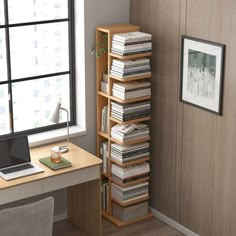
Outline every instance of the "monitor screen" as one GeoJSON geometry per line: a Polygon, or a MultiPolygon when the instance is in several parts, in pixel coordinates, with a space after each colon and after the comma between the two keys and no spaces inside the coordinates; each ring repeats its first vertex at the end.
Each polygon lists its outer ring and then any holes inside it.
{"type": "Polygon", "coordinates": [[[3,168],[20,164],[31,161],[30,160],[30,155],[29,151],[28,138],[27,136],[22,136],[24,137],[16,137],[1,141],[0,142],[0,168],[3,168]]]}

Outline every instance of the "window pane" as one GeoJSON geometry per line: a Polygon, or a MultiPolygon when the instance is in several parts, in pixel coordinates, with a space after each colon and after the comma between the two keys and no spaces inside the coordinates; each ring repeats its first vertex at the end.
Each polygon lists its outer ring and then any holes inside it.
{"type": "Polygon", "coordinates": [[[5,33],[5,29],[0,29],[0,81],[6,81],[7,79],[7,70],[6,53],[6,48],[5,33]]]}
{"type": "Polygon", "coordinates": [[[9,110],[8,93],[8,85],[0,85],[0,135],[6,134],[10,133],[10,125],[9,110]]]}
{"type": "Polygon", "coordinates": [[[12,72],[12,77],[13,79],[45,74],[60,72],[69,70],[68,33],[68,25],[66,21],[61,23],[57,23],[43,24],[30,26],[14,27],[10,29],[11,60],[12,72]]]}
{"type": "Polygon", "coordinates": [[[10,24],[17,23],[29,22],[47,20],[60,19],[64,18],[68,18],[68,0],[14,0],[8,0],[9,16],[9,20],[10,24]],[[18,10],[21,9],[20,11],[18,10]]]}
{"type": "Polygon", "coordinates": [[[4,16],[5,18],[4,13],[4,0],[0,0],[0,25],[4,25],[5,23],[5,21],[4,16]]]}
{"type": "MultiPolygon", "coordinates": [[[[33,80],[21,82],[13,83],[13,100],[14,120],[14,124],[15,132],[25,130],[36,128],[52,124],[49,120],[51,114],[55,108],[58,101],[61,97],[61,102],[63,107],[69,110],[69,98],[70,94],[69,87],[69,75],[64,75],[62,76],[48,77],[48,78],[33,80]]],[[[66,112],[61,111],[61,117],[60,122],[65,122],[67,118],[66,117],[66,112]]]]}

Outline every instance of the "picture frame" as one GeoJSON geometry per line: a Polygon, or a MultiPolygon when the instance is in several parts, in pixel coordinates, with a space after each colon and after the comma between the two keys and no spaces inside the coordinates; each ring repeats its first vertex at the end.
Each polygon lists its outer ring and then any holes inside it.
{"type": "Polygon", "coordinates": [[[224,63],[225,45],[213,42],[195,38],[184,35],[183,34],[181,42],[181,70],[180,101],[219,115],[222,115],[223,84],[224,67],[224,63]]]}

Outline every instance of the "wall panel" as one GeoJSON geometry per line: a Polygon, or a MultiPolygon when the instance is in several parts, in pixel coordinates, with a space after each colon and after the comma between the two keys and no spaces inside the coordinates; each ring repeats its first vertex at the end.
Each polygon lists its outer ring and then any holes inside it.
{"type": "Polygon", "coordinates": [[[176,140],[176,123],[178,88],[178,74],[175,73],[178,71],[179,22],[180,13],[179,8],[180,0],[163,1],[159,0],[136,0],[131,2],[131,23],[140,25],[142,30],[151,33],[153,37],[152,75],[152,111],[151,134],[152,149],[151,172],[151,206],[169,216],[174,218],[175,210],[175,192],[176,140]]]}
{"type": "Polygon", "coordinates": [[[153,97],[152,102],[152,123],[151,127],[152,137],[152,159],[151,206],[157,210],[176,220],[188,228],[202,236],[236,236],[236,189],[235,184],[236,170],[236,117],[236,68],[235,64],[236,44],[236,0],[167,0],[163,1],[153,0],[131,0],[131,22],[141,25],[143,30],[149,32],[153,35],[152,86],[153,97]],[[219,116],[179,102],[179,76],[180,38],[182,34],[221,43],[226,44],[225,71],[223,106],[223,116],[219,116]]]}

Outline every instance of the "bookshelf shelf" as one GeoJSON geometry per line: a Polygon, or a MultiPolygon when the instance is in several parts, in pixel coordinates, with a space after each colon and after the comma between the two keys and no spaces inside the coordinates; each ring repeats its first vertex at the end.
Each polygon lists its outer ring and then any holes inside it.
{"type": "Polygon", "coordinates": [[[137,219],[125,222],[121,221],[115,217],[105,212],[102,212],[103,217],[104,217],[110,221],[112,222],[119,227],[123,227],[128,225],[136,223],[150,218],[153,217],[153,214],[150,212],[146,215],[143,217],[137,218],[137,219]]]}
{"type": "Polygon", "coordinates": [[[147,117],[140,118],[132,120],[126,121],[120,121],[112,117],[110,117],[110,120],[116,123],[121,124],[125,124],[138,123],[146,121],[149,121],[151,118],[151,116],[147,116],[147,117]]]}
{"type": "Polygon", "coordinates": [[[150,57],[152,54],[152,52],[147,52],[145,53],[134,54],[132,55],[122,56],[114,53],[110,53],[110,56],[115,58],[127,60],[128,59],[133,59],[145,57],[150,57]]]}
{"type": "Polygon", "coordinates": [[[142,138],[126,142],[122,142],[116,139],[111,137],[110,139],[112,143],[113,142],[116,143],[120,145],[131,145],[140,143],[145,142],[150,140],[150,137],[142,138]]]}
{"type": "Polygon", "coordinates": [[[106,133],[99,131],[98,134],[99,135],[107,139],[109,138],[109,137],[108,133],[106,133]]]}
{"type": "Polygon", "coordinates": [[[136,184],[143,182],[144,182],[150,179],[150,177],[148,176],[146,177],[145,177],[132,181],[131,181],[127,183],[121,183],[111,177],[111,181],[115,183],[121,187],[128,187],[133,185],[136,184]]]}
{"type": "Polygon", "coordinates": [[[121,78],[116,76],[110,75],[110,78],[123,82],[134,81],[147,78],[151,78],[151,73],[148,73],[144,75],[135,76],[127,78],[121,78]]]}
{"type": "Polygon", "coordinates": [[[127,163],[122,163],[115,160],[111,159],[111,162],[123,167],[133,165],[139,163],[146,162],[144,161],[149,161],[150,159],[149,155],[148,157],[144,157],[137,160],[131,161],[125,162],[127,163]]]}
{"type": "Polygon", "coordinates": [[[125,100],[112,96],[110,96],[110,99],[116,101],[120,103],[125,103],[123,104],[135,102],[141,101],[148,100],[152,99],[151,98],[151,96],[145,96],[131,99],[127,99],[125,100]]]}
{"type": "Polygon", "coordinates": [[[109,95],[103,92],[99,91],[98,90],[97,94],[104,97],[108,98],[109,96],[109,95]]]}
{"type": "MultiPolygon", "coordinates": [[[[151,119],[150,113],[151,87],[150,79],[152,75],[150,67],[150,57],[153,52],[138,53],[143,50],[151,50],[151,37],[149,34],[141,33],[139,26],[127,24],[118,24],[116,25],[100,26],[96,28],[96,52],[102,52],[96,60],[97,113],[97,156],[103,160],[102,173],[102,215],[109,220],[118,226],[121,227],[146,219],[152,216],[148,209],[148,203],[149,197],[148,190],[150,165],[149,167],[150,155],[150,151],[149,122],[151,119]],[[121,56],[110,51],[116,51],[114,47],[115,43],[114,38],[124,33],[130,33],[138,37],[133,47],[136,54],[121,56]],[[129,201],[120,202],[111,197],[111,187],[116,188],[124,194],[122,188],[132,189],[132,193],[129,201]],[[114,132],[115,128],[120,126],[123,127],[135,127],[132,134],[124,138],[132,141],[122,142],[112,137],[121,137],[114,132]],[[122,172],[130,168],[137,174],[133,175],[128,174],[133,180],[126,183],[119,182],[117,178],[119,174],[115,175],[114,170],[120,168],[122,172]],[[115,149],[118,152],[117,160],[112,160],[110,155],[114,155],[115,149]],[[113,94],[122,97],[137,97],[124,100],[111,95],[113,94]],[[132,197],[139,194],[140,186],[144,194],[138,198],[132,197]],[[131,218],[126,212],[131,209],[134,209],[131,218]],[[119,63],[125,65],[120,70],[115,63],[119,63]],[[117,214],[117,209],[123,214],[124,219],[117,214]],[[122,159],[127,157],[130,161],[122,163],[122,159]],[[132,118],[126,121],[121,121],[113,117],[124,119],[132,118]],[[124,75],[125,79],[112,74],[124,75]],[[140,153],[144,153],[146,156],[139,158],[140,153]],[[142,35],[144,38],[138,38],[142,35]],[[138,138],[133,140],[134,137],[138,138]],[[135,172],[136,168],[138,172],[135,172]]],[[[116,46],[120,47],[118,42],[116,46]]]]}
{"type": "Polygon", "coordinates": [[[125,207],[128,206],[141,202],[149,200],[149,196],[148,194],[144,194],[146,195],[136,198],[136,199],[124,202],[119,201],[113,198],[111,198],[111,202],[112,201],[116,203],[121,206],[125,207]]]}

